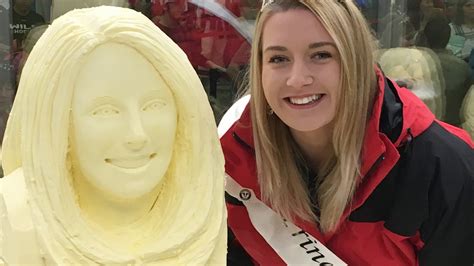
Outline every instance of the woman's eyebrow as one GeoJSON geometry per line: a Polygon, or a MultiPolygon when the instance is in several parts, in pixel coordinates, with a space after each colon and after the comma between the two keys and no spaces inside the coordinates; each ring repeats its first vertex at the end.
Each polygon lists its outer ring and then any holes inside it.
{"type": "Polygon", "coordinates": [[[265,48],[264,52],[271,51],[287,51],[287,48],[283,46],[267,46],[269,47],[265,48]]]}
{"type": "MultiPolygon", "coordinates": [[[[318,42],[312,43],[307,47],[310,49],[318,48],[320,47],[327,46],[331,46],[337,49],[335,43],[331,42],[323,41],[325,42],[318,42]]],[[[273,45],[275,46],[269,46],[265,48],[263,52],[274,51],[278,51],[282,52],[287,51],[287,48],[283,46],[273,45]]]]}
{"type": "Polygon", "coordinates": [[[334,44],[336,43],[330,42],[317,42],[310,44],[309,47],[311,49],[317,48],[325,46],[331,46],[337,49],[336,45],[334,44]]]}

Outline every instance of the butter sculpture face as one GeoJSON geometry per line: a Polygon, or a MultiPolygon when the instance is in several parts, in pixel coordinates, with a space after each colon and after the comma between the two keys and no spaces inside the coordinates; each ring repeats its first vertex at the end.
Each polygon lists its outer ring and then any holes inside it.
{"type": "Polygon", "coordinates": [[[102,6],[71,11],[53,21],[34,47],[24,67],[19,87],[7,125],[2,147],[2,166],[6,176],[0,180],[0,261],[10,265],[225,265],[227,232],[224,184],[224,159],[217,133],[214,117],[202,84],[184,52],[152,22],[141,13],[123,8],[102,6]]]}
{"type": "Polygon", "coordinates": [[[135,199],[151,192],[163,180],[171,160],[177,124],[177,112],[172,93],[167,85],[152,65],[135,50],[122,44],[108,43],[95,48],[87,57],[76,81],[72,104],[72,129],[73,137],[71,142],[74,169],[79,170],[74,173],[81,176],[74,181],[80,183],[86,182],[95,190],[89,191],[81,191],[87,194],[94,192],[105,197],[110,196],[120,199],[135,199]]]}

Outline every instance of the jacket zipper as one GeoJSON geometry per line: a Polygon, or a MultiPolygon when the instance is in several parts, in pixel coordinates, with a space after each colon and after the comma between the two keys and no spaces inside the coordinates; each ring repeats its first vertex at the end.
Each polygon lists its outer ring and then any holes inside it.
{"type": "Polygon", "coordinates": [[[241,145],[242,145],[248,149],[252,150],[252,151],[254,150],[253,147],[252,147],[243,140],[234,132],[233,131],[232,135],[235,140],[241,145]]]}
{"type": "Polygon", "coordinates": [[[385,159],[385,153],[382,153],[382,155],[378,157],[378,158],[374,164],[371,167],[368,172],[364,175],[363,179],[365,179],[369,177],[369,176],[373,174],[373,173],[378,167],[385,159]]]}

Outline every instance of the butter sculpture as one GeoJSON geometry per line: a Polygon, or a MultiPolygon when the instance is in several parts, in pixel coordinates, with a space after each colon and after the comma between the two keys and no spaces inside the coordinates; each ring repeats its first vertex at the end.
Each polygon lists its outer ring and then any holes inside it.
{"type": "Polygon", "coordinates": [[[190,265],[225,264],[227,233],[224,197],[224,162],[211,109],[200,81],[184,53],[146,17],[129,9],[114,7],[97,7],[71,11],[53,22],[34,48],[25,66],[3,142],[3,168],[6,176],[0,180],[0,264],[15,265],[86,265],[103,264],[190,265]]]}

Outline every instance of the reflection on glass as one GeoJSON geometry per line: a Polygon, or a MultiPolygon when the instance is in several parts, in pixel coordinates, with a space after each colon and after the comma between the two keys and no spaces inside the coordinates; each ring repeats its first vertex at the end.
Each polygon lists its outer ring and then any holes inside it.
{"type": "Polygon", "coordinates": [[[159,27],[184,50],[193,66],[200,76],[212,103],[217,119],[220,115],[219,105],[224,107],[229,105],[235,92],[240,84],[242,75],[249,59],[250,47],[250,26],[247,22],[246,17],[252,18],[252,12],[256,7],[256,1],[231,1],[227,0],[213,1],[175,0],[165,0],[151,2],[151,20],[159,27]]]}
{"type": "Polygon", "coordinates": [[[467,63],[454,55],[451,50],[447,49],[446,47],[450,38],[451,30],[448,20],[444,17],[438,16],[427,22],[423,32],[426,41],[427,47],[433,50],[440,64],[444,81],[444,87],[443,91],[446,98],[446,104],[445,108],[444,121],[453,125],[460,126],[460,108],[464,97],[472,82],[469,66],[467,63]]]}
{"type": "MultiPolygon", "coordinates": [[[[112,5],[132,8],[148,17],[185,51],[194,68],[199,75],[215,111],[217,120],[233,101],[238,89],[246,85],[244,76],[247,70],[253,26],[261,5],[261,0],[109,0],[13,0],[10,7],[8,0],[0,0],[0,59],[0,78],[1,88],[16,88],[17,70],[22,68],[19,58],[23,58],[23,43],[30,28],[37,23],[52,20],[72,9],[102,5],[112,5]],[[29,18],[22,24],[8,17],[15,13],[29,14],[29,18]],[[9,38],[10,34],[14,35],[14,42],[9,38]],[[9,23],[9,27],[1,28],[9,23]]],[[[459,126],[459,114],[460,102],[472,81],[465,79],[467,71],[466,65],[448,55],[449,50],[457,57],[471,65],[470,74],[474,73],[474,53],[470,53],[474,45],[474,0],[420,0],[416,1],[406,0],[387,1],[373,0],[355,0],[356,3],[366,17],[383,49],[402,47],[422,46],[432,49],[435,54],[434,59],[425,59],[439,62],[446,92],[445,121],[459,126]],[[425,29],[431,20],[444,16],[451,29],[450,38],[446,49],[428,42],[425,29]]],[[[440,37],[442,30],[440,24],[430,26],[440,37]]],[[[9,110],[3,107],[3,102],[11,103],[14,92],[9,100],[1,100],[0,109],[9,110]]],[[[442,83],[435,81],[430,83],[442,83]]]]}
{"type": "Polygon", "coordinates": [[[14,50],[20,50],[22,47],[22,42],[31,28],[37,25],[45,24],[45,19],[41,15],[34,11],[32,6],[33,0],[13,0],[12,17],[12,23],[9,25],[12,31],[13,39],[14,50]]]}
{"type": "Polygon", "coordinates": [[[51,9],[51,20],[53,20],[69,11],[74,9],[92,7],[104,5],[124,7],[128,7],[129,5],[128,0],[52,0],[51,9]]]}
{"type": "Polygon", "coordinates": [[[21,72],[26,61],[34,46],[46,29],[47,29],[48,25],[39,25],[41,26],[36,26],[31,29],[26,36],[22,46],[22,49],[18,52],[14,54],[13,63],[15,70],[16,79],[16,83],[18,86],[21,76],[21,72]]]}

